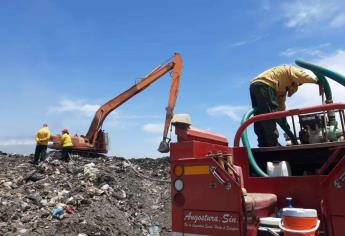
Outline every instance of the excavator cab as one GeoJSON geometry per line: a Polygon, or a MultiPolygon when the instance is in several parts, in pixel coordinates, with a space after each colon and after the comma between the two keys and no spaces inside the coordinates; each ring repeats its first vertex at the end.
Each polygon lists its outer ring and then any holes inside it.
{"type": "Polygon", "coordinates": [[[99,150],[100,153],[107,153],[109,149],[109,140],[108,133],[103,131],[104,130],[100,130],[97,135],[96,144],[96,149],[99,150]]]}

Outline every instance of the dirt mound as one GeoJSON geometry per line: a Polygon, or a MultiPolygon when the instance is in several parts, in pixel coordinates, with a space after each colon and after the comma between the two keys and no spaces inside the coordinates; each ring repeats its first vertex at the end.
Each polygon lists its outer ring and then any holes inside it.
{"type": "Polygon", "coordinates": [[[91,158],[73,156],[71,163],[65,163],[56,155],[51,154],[44,163],[37,166],[31,164],[32,157],[0,153],[0,235],[120,235],[170,235],[171,229],[170,188],[169,179],[170,167],[168,158],[152,159],[148,158],[127,160],[119,157],[103,157],[91,158]]]}

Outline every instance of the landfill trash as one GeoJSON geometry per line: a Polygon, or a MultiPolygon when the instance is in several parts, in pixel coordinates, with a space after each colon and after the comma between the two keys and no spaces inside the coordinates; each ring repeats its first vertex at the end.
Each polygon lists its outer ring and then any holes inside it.
{"type": "Polygon", "coordinates": [[[84,166],[84,175],[90,176],[89,177],[90,179],[94,179],[95,178],[97,173],[98,173],[98,170],[99,169],[95,168],[95,164],[94,163],[90,163],[85,165],[84,166]]]}
{"type": "Polygon", "coordinates": [[[24,178],[24,179],[26,182],[31,181],[35,182],[41,180],[43,177],[44,179],[44,176],[36,171],[36,170],[29,172],[24,178]]]}
{"type": "Polygon", "coordinates": [[[88,157],[80,155],[73,160],[73,165],[69,165],[60,160],[58,155],[50,155],[49,160],[42,163],[38,167],[30,163],[34,155],[26,156],[0,153],[0,235],[78,235],[82,236],[95,235],[107,236],[114,235],[150,235],[158,232],[160,236],[171,235],[171,212],[170,187],[169,183],[155,180],[170,180],[170,166],[169,157],[154,159],[149,158],[133,159],[127,159],[120,157],[88,157]]]}
{"type": "Polygon", "coordinates": [[[106,191],[107,190],[109,189],[109,185],[107,184],[106,184],[102,186],[101,189],[102,190],[106,191]]]}
{"type": "Polygon", "coordinates": [[[21,234],[25,234],[27,231],[27,229],[20,229],[18,232],[21,234]]]}
{"type": "Polygon", "coordinates": [[[63,208],[65,212],[69,214],[73,214],[75,211],[75,209],[69,206],[66,206],[63,208]]]}
{"type": "Polygon", "coordinates": [[[117,190],[119,191],[114,192],[114,194],[113,194],[116,199],[121,200],[126,199],[127,195],[125,191],[121,189],[117,190]]]}
{"type": "Polygon", "coordinates": [[[92,194],[97,195],[101,195],[105,192],[104,191],[93,186],[92,186],[88,188],[87,187],[87,191],[92,194]]]}
{"type": "Polygon", "coordinates": [[[34,204],[39,205],[42,200],[42,198],[39,193],[35,192],[31,194],[26,197],[31,200],[34,204]]]}
{"type": "Polygon", "coordinates": [[[13,183],[9,181],[7,182],[6,182],[2,184],[5,188],[10,189],[12,188],[12,185],[13,183]]]}
{"type": "Polygon", "coordinates": [[[156,223],[152,225],[149,227],[149,235],[147,236],[160,236],[160,228],[158,223],[156,223]]]}
{"type": "Polygon", "coordinates": [[[64,208],[60,207],[55,207],[51,212],[51,214],[53,218],[57,218],[64,214],[64,208]]]}

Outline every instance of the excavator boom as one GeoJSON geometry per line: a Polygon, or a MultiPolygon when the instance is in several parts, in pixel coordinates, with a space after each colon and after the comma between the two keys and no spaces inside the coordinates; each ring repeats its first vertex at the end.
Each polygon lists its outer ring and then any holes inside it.
{"type": "MultiPolygon", "coordinates": [[[[97,110],[86,135],[73,137],[72,138],[75,150],[80,151],[79,150],[97,153],[107,153],[107,140],[106,133],[103,132],[102,125],[107,116],[114,110],[137,94],[141,92],[168,72],[172,70],[172,79],[168,103],[166,110],[166,115],[163,136],[163,144],[169,145],[167,141],[167,136],[172,116],[173,111],[176,101],[181,74],[182,66],[182,60],[179,54],[175,53],[170,61],[164,65],[160,65],[153,69],[150,73],[137,83],[128,89],[104,104],[97,110]]],[[[50,148],[60,149],[57,136],[53,136],[53,140],[54,144],[50,148]]],[[[168,146],[163,149],[159,148],[160,151],[165,152],[170,151],[168,146]]]]}

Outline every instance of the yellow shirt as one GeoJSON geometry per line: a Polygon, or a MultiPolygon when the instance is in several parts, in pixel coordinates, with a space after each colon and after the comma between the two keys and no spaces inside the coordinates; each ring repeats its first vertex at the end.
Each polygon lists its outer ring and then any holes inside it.
{"type": "Polygon", "coordinates": [[[37,131],[35,137],[35,141],[36,139],[37,144],[44,145],[48,145],[48,142],[50,138],[50,132],[48,128],[47,127],[43,127],[37,131]]]}
{"type": "Polygon", "coordinates": [[[61,142],[63,147],[72,147],[73,145],[72,140],[69,134],[65,133],[61,136],[61,142]]]}
{"type": "Polygon", "coordinates": [[[285,110],[285,105],[286,95],[288,94],[289,98],[293,94],[298,90],[298,86],[307,83],[318,83],[317,79],[309,75],[303,71],[295,67],[287,65],[282,65],[267,70],[262,73],[255,78],[251,83],[261,82],[273,88],[277,93],[279,109],[280,111],[285,110]]]}

